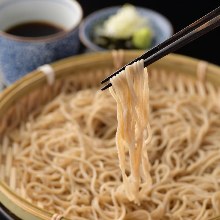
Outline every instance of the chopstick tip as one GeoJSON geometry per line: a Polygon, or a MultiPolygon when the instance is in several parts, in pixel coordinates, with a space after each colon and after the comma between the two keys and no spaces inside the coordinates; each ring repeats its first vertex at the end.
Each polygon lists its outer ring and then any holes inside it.
{"type": "Polygon", "coordinates": [[[100,89],[103,91],[111,87],[112,85],[113,84],[109,83],[100,89]]]}

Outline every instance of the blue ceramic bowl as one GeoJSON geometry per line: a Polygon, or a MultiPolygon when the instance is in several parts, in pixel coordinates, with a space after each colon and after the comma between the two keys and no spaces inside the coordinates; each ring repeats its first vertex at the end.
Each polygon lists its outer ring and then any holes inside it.
{"type": "Polygon", "coordinates": [[[44,64],[50,63],[57,60],[71,56],[78,53],[80,43],[78,29],[79,31],[79,25],[82,19],[82,8],[76,0],[21,0],[17,1],[13,0],[8,0],[6,1],[0,2],[0,71],[3,76],[4,83],[8,85],[14,82],[26,74],[34,70],[38,67],[44,64]],[[19,24],[31,22],[32,21],[41,21],[50,23],[63,28],[63,30],[55,34],[38,38],[34,37],[25,37],[12,35],[7,33],[7,29],[8,29],[19,24]]]}
{"type": "MultiPolygon", "coordinates": [[[[95,51],[99,51],[106,50],[106,49],[99,46],[92,41],[92,37],[94,32],[94,28],[98,25],[103,23],[103,21],[109,18],[109,16],[116,14],[116,12],[123,6],[113,6],[115,7],[110,7],[102,9],[93,13],[84,19],[80,26],[79,33],[80,39],[81,41],[88,50],[95,51]]],[[[165,17],[159,13],[150,9],[142,7],[136,7],[136,8],[141,16],[147,18],[149,22],[149,24],[154,32],[155,35],[151,47],[153,47],[159,44],[168,38],[173,34],[173,27],[170,21],[165,17]]]]}

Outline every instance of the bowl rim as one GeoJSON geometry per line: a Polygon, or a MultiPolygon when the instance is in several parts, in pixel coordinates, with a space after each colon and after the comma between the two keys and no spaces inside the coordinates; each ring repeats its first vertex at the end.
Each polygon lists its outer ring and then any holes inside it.
{"type": "MultiPolygon", "coordinates": [[[[101,14],[102,16],[105,15],[106,12],[115,11],[121,8],[123,6],[121,5],[116,5],[114,6],[106,7],[95,11],[88,15],[88,16],[84,18],[79,27],[79,37],[83,45],[88,49],[95,51],[104,51],[108,49],[106,49],[97,45],[85,34],[85,30],[88,25],[89,25],[90,21],[94,19],[96,16],[101,14]]],[[[169,38],[174,32],[174,28],[171,22],[166,16],[159,12],[153,9],[141,6],[135,6],[135,8],[142,11],[146,11],[156,15],[163,19],[169,29],[169,38]]]]}

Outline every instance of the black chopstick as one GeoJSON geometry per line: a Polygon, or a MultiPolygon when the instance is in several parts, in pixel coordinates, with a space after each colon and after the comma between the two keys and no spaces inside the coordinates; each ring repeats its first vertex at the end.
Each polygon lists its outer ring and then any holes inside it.
{"type": "MultiPolygon", "coordinates": [[[[139,60],[144,59],[144,63],[145,67],[149,65],[158,60],[164,56],[182,47],[192,41],[207,33],[215,28],[219,26],[220,20],[219,16],[220,14],[220,7],[217,8],[201,18],[191,24],[177,33],[173,35],[173,36],[157,46],[153,48],[134,60],[129,63],[109,76],[100,83],[104,83],[106,82],[111,78],[118,74],[120,72],[125,69],[125,67],[139,60]]],[[[109,83],[100,90],[105,90],[111,86],[111,83],[109,83]]]]}

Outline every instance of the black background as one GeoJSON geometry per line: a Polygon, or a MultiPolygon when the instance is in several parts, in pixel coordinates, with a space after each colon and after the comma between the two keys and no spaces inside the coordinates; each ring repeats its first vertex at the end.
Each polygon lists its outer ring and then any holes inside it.
{"type": "MultiPolygon", "coordinates": [[[[99,9],[104,8],[109,6],[122,5],[126,3],[130,3],[137,6],[143,6],[154,10],[159,12],[169,19],[174,27],[174,32],[178,31],[185,27],[212,10],[219,6],[220,6],[220,0],[205,0],[207,1],[199,0],[184,0],[186,1],[178,0],[174,1],[166,0],[138,0],[134,1],[130,0],[124,1],[126,0],[115,0],[110,1],[104,0],[103,1],[97,0],[79,0],[78,2],[80,3],[83,9],[84,17],[95,11],[99,9]]],[[[182,48],[175,52],[181,54],[182,54],[201,59],[220,65],[220,27],[194,41],[182,48]]]]}

